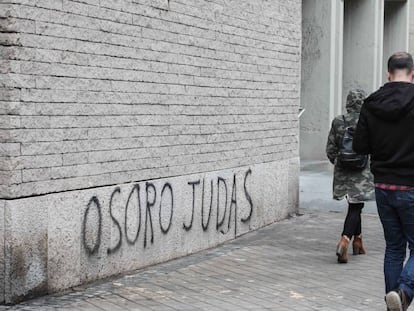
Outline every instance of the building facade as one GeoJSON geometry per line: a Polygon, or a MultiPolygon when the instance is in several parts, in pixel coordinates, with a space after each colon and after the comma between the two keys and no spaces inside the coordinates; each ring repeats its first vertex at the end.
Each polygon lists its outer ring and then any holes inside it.
{"type": "Polygon", "coordinates": [[[386,62],[389,56],[394,52],[408,49],[410,21],[409,17],[410,7],[410,0],[305,0],[303,4],[302,82],[301,103],[306,110],[301,119],[301,158],[308,160],[319,160],[326,159],[325,150],[326,142],[332,119],[343,112],[347,93],[354,88],[362,88],[369,94],[385,82],[386,62]]]}
{"type": "Polygon", "coordinates": [[[297,0],[226,0],[4,0],[0,5],[0,54],[2,58],[0,68],[0,303],[11,303],[33,296],[57,291],[91,281],[189,254],[218,244],[281,219],[296,210],[298,197],[299,137],[298,111],[300,98],[301,30],[301,1],[297,0]]]}
{"type": "Polygon", "coordinates": [[[414,54],[414,21],[412,18],[414,15],[414,1],[410,0],[410,19],[409,17],[410,22],[409,27],[410,27],[409,40],[409,52],[413,54],[414,54]]]}

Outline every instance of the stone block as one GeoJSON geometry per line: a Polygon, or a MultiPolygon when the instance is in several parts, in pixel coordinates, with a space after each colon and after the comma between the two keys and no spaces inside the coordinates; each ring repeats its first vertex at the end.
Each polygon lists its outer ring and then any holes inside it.
{"type": "Polygon", "coordinates": [[[4,303],[5,298],[4,294],[5,292],[5,232],[4,228],[5,222],[4,214],[6,202],[5,200],[0,200],[0,304],[4,303]]]}
{"type": "Polygon", "coordinates": [[[18,200],[6,201],[4,210],[5,216],[5,292],[5,303],[13,303],[25,299],[47,293],[48,271],[47,272],[48,254],[48,205],[51,203],[46,196],[35,198],[27,198],[18,200]]]}
{"type": "Polygon", "coordinates": [[[76,204],[78,193],[71,192],[67,193],[50,195],[50,202],[52,203],[47,205],[48,211],[48,262],[47,266],[48,272],[48,291],[54,292],[78,285],[80,282],[80,238],[81,234],[80,209],[80,205],[76,204]]]}

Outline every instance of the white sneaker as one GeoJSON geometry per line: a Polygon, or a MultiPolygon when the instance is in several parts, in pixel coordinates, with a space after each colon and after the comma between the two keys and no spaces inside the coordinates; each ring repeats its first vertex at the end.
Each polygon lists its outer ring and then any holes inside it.
{"type": "Polygon", "coordinates": [[[389,311],[405,311],[409,308],[408,307],[406,299],[405,294],[402,290],[399,289],[395,291],[391,291],[386,295],[385,300],[389,311]]]}

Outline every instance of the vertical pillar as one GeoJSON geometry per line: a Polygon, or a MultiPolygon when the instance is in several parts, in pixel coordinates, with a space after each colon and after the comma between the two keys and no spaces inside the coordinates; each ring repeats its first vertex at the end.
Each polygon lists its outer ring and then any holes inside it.
{"type": "Polygon", "coordinates": [[[330,89],[330,104],[329,108],[330,116],[329,120],[333,120],[335,116],[341,113],[342,107],[342,94],[343,72],[343,46],[344,4],[343,0],[339,1],[333,1],[331,11],[331,46],[330,69],[331,69],[330,76],[331,80],[330,89]]]}
{"type": "Polygon", "coordinates": [[[409,47],[408,49],[410,53],[414,54],[414,19],[413,19],[409,17],[414,17],[414,1],[412,0],[408,0],[408,5],[407,3],[409,10],[408,18],[409,20],[409,47]]]}
{"type": "MultiPolygon", "coordinates": [[[[397,51],[404,51],[408,50],[409,38],[409,30],[410,24],[409,15],[409,1],[393,1],[385,0],[384,25],[384,31],[383,60],[383,71],[386,72],[387,68],[387,61],[389,56],[393,53],[397,51]]],[[[384,73],[383,78],[384,83],[386,78],[386,77],[384,73]]]]}
{"type": "Polygon", "coordinates": [[[342,74],[342,50],[343,0],[326,1],[322,0],[307,0],[303,2],[302,12],[303,32],[302,49],[302,75],[301,104],[306,110],[301,119],[301,159],[316,160],[325,159],[325,145],[332,117],[340,111],[340,99],[342,74]]]}
{"type": "Polygon", "coordinates": [[[343,48],[344,52],[343,67],[343,100],[344,102],[350,89],[360,88],[369,93],[378,88],[382,81],[382,58],[383,48],[382,48],[384,5],[383,1],[373,0],[345,0],[344,15],[344,37],[343,48]]]}

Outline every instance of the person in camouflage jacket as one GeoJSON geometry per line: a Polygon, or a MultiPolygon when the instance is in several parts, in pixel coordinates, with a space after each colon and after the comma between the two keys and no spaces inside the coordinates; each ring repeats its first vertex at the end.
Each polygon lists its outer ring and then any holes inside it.
{"type": "Polygon", "coordinates": [[[343,115],[338,116],[333,120],[327,143],[326,152],[328,158],[331,163],[335,165],[334,169],[333,184],[333,198],[337,200],[341,200],[345,198],[348,200],[348,210],[344,225],[341,239],[337,247],[337,255],[339,263],[348,263],[347,249],[349,242],[353,238],[353,255],[365,254],[365,250],[361,238],[361,213],[365,201],[373,199],[374,191],[373,178],[368,165],[365,169],[359,171],[343,169],[336,163],[340,147],[346,127],[351,126],[356,127],[363,102],[367,94],[363,90],[357,89],[350,91],[347,97],[346,107],[347,113],[343,115]]]}

